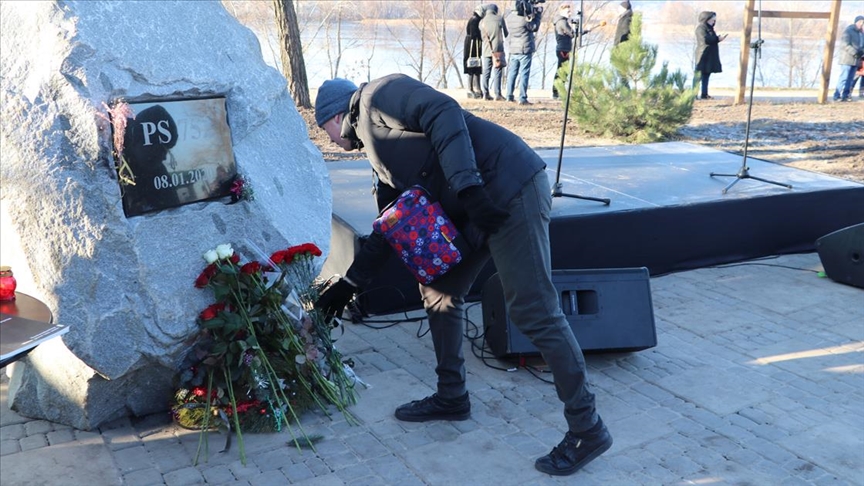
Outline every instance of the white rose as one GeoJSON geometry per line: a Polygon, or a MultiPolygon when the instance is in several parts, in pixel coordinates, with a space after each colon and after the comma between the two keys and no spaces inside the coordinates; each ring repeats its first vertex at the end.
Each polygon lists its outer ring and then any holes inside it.
{"type": "Polygon", "coordinates": [[[230,244],[221,244],[216,247],[215,251],[217,254],[219,259],[227,259],[234,255],[234,251],[230,244]]]}
{"type": "Polygon", "coordinates": [[[218,258],[218,255],[216,250],[212,249],[203,254],[202,256],[207,263],[210,264],[214,263],[218,258]]]}

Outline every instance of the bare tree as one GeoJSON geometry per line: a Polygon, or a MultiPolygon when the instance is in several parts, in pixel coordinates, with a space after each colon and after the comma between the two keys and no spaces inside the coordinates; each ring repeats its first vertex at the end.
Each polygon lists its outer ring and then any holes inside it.
{"type": "Polygon", "coordinates": [[[773,43],[774,47],[770,51],[770,58],[786,69],[786,88],[812,88],[816,85],[820,69],[820,50],[822,46],[819,36],[823,21],[811,19],[790,19],[781,19],[771,22],[771,31],[778,33],[780,37],[779,42],[766,43],[769,49],[773,43]],[[777,47],[785,47],[785,52],[777,47]]]}
{"type": "Polygon", "coordinates": [[[274,0],[273,5],[276,17],[283,74],[286,78],[295,103],[298,107],[311,108],[311,102],[309,93],[308,82],[300,37],[300,33],[296,14],[292,0],[274,0]]]}
{"type": "MultiPolygon", "coordinates": [[[[433,46],[437,60],[436,64],[439,74],[436,87],[448,88],[448,71],[453,70],[461,88],[465,87],[461,75],[461,62],[457,62],[460,41],[462,37],[457,34],[461,31],[461,25],[457,27],[459,23],[451,19],[458,18],[463,13],[465,5],[444,0],[437,0],[429,3],[433,24],[438,24],[432,29],[433,39],[433,46]],[[449,33],[452,29],[457,33],[449,33]],[[463,8],[454,8],[454,6],[463,8]]],[[[468,16],[465,16],[467,22],[468,16]]]]}
{"type": "Polygon", "coordinates": [[[424,13],[428,4],[429,0],[421,0],[423,1],[410,2],[411,16],[410,24],[416,34],[410,41],[406,40],[399,32],[395,30],[392,21],[385,24],[388,31],[396,42],[405,53],[408,59],[408,67],[413,70],[417,79],[425,82],[427,75],[425,69],[426,61],[427,39],[429,32],[432,28],[432,24],[430,20],[424,13]],[[419,50],[417,47],[417,41],[419,41],[419,50]]]}

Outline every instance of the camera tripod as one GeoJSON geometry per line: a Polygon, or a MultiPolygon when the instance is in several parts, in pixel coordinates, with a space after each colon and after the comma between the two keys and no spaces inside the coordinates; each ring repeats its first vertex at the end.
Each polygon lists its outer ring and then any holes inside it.
{"type": "Polygon", "coordinates": [[[735,177],[735,179],[722,190],[722,194],[726,194],[729,189],[742,179],[751,179],[792,189],[791,185],[762,178],[750,175],[747,160],[751,122],[754,91],[756,67],[759,58],[761,58],[761,47],[764,41],[761,37],[761,26],[762,4],[761,0],[759,0],[758,15],[758,31],[757,40],[750,43],[750,48],[753,49],[753,61],[750,82],[750,89],[747,114],[742,164],[738,172],[734,174],[727,174],[710,172],[710,177],[735,177]]]}
{"type": "Polygon", "coordinates": [[[576,38],[571,49],[569,63],[569,71],[568,86],[565,95],[565,106],[557,164],[555,184],[552,187],[552,197],[566,197],[601,202],[608,206],[612,201],[607,198],[601,198],[564,193],[563,190],[563,185],[560,181],[562,166],[563,153],[569,110],[576,58],[577,49],[582,47],[582,38],[584,33],[583,26],[583,16],[584,0],[580,0],[580,8],[578,12],[578,21],[576,27],[576,38]]]}

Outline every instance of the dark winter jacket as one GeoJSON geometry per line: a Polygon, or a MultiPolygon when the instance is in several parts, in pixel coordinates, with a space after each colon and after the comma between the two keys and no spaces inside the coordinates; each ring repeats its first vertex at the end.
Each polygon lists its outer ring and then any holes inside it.
{"type": "Polygon", "coordinates": [[[493,52],[504,52],[504,40],[509,34],[503,18],[499,13],[497,5],[492,4],[486,5],[486,12],[480,23],[480,28],[483,39],[483,51],[482,53],[484,57],[491,57],[493,52]]]}
{"type": "Polygon", "coordinates": [[[479,67],[472,68],[467,66],[467,59],[470,57],[482,57],[482,38],[479,26],[482,16],[475,12],[469,20],[466,26],[466,35],[463,48],[463,74],[481,74],[483,68],[479,67]]]}
{"type": "MultiPolygon", "coordinates": [[[[483,185],[492,200],[503,208],[537,172],[544,169],[545,163],[522,139],[504,128],[464,111],[455,100],[425,84],[402,74],[393,74],[361,85],[352,97],[342,127],[342,136],[363,148],[376,175],[376,195],[379,211],[410,186],[419,184],[428,190],[432,198],[440,202],[444,210],[459,228],[465,230],[467,215],[456,194],[468,186],[483,185]]],[[[347,275],[362,287],[372,270],[360,271],[356,268],[347,275]]]]}
{"type": "Polygon", "coordinates": [[[558,14],[553,22],[556,39],[556,51],[571,52],[573,45],[573,38],[577,35],[572,26],[568,17],[558,14]]]}
{"type": "Polygon", "coordinates": [[[705,11],[700,13],[699,18],[699,23],[695,30],[695,35],[697,44],[694,58],[696,62],[695,70],[704,73],[718,73],[722,72],[722,67],[719,54],[719,44],[720,40],[713,27],[706,22],[716,15],[715,12],[705,11]]]}
{"type": "Polygon", "coordinates": [[[534,14],[530,21],[526,16],[517,15],[516,11],[511,11],[506,18],[506,25],[509,32],[509,50],[510,54],[521,55],[525,54],[532,55],[535,51],[535,34],[539,29],[542,15],[539,13],[534,14]]]}
{"type": "Polygon", "coordinates": [[[628,9],[619,17],[614,38],[614,45],[617,45],[628,40],[629,39],[632,19],[633,13],[632,9],[628,9]]]}
{"type": "Polygon", "coordinates": [[[855,24],[850,24],[842,33],[840,41],[840,47],[838,55],[838,61],[840,65],[855,66],[858,64],[858,60],[864,55],[864,34],[857,28],[855,24]]]}

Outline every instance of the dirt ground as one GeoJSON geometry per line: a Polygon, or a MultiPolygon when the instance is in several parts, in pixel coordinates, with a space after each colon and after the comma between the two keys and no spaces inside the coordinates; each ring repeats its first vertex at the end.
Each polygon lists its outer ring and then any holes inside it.
{"type": "MultiPolygon", "coordinates": [[[[754,101],[751,117],[748,157],[864,183],[864,101],[857,100],[844,103],[830,102],[823,105],[814,102],[754,101]]],[[[476,115],[504,126],[522,137],[535,149],[556,148],[560,146],[563,109],[559,102],[548,99],[535,100],[531,106],[519,106],[514,103],[465,99],[458,99],[463,107],[476,115]]],[[[740,155],[743,154],[748,104],[734,105],[731,99],[697,100],[690,122],[680,129],[675,140],[697,144],[740,155]]],[[[311,110],[300,110],[312,130],[309,135],[328,161],[358,158],[363,154],[343,152],[332,144],[324,131],[316,128],[311,110]]],[[[565,137],[565,147],[616,145],[624,143],[617,140],[597,138],[586,134],[570,120],[565,137]]]]}

